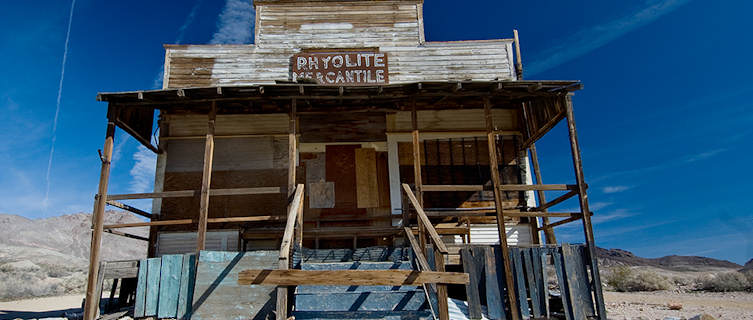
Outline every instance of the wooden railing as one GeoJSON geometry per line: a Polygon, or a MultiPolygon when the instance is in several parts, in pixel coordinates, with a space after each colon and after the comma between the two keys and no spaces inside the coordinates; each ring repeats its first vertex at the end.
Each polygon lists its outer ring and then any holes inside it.
{"type": "MultiPolygon", "coordinates": [[[[434,257],[434,271],[441,272],[445,271],[444,255],[448,253],[448,249],[424,211],[422,206],[408,184],[401,184],[410,202],[416,211],[419,233],[419,242],[413,236],[412,230],[408,226],[408,222],[404,221],[404,229],[406,236],[418,261],[419,267],[425,271],[430,271],[431,269],[424,255],[427,251],[427,239],[431,242],[432,246],[431,251],[434,257]]],[[[428,293],[430,289],[436,292],[437,300],[437,308],[436,312],[441,320],[449,320],[448,303],[448,296],[446,284],[438,283],[434,286],[424,286],[425,291],[428,293]]]]}
{"type": "MultiPolygon", "coordinates": [[[[294,195],[288,208],[287,220],[280,247],[278,267],[279,270],[289,270],[292,259],[292,244],[294,240],[301,248],[303,235],[303,200],[304,184],[297,184],[294,195]]],[[[277,290],[277,300],[276,304],[277,312],[276,319],[281,320],[287,320],[287,315],[288,303],[287,299],[288,295],[288,287],[284,286],[280,286],[277,290]]]]}

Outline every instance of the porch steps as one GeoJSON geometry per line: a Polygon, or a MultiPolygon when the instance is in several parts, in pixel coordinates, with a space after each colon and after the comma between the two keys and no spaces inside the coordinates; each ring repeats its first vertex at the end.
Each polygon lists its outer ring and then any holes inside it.
{"type": "MultiPolygon", "coordinates": [[[[413,286],[298,286],[295,295],[295,308],[293,314],[296,319],[318,320],[341,319],[381,319],[385,320],[412,319],[432,319],[432,315],[429,310],[425,294],[421,287],[413,286]]],[[[410,261],[377,262],[353,261],[334,263],[302,263],[302,270],[413,270],[410,261]]]]}

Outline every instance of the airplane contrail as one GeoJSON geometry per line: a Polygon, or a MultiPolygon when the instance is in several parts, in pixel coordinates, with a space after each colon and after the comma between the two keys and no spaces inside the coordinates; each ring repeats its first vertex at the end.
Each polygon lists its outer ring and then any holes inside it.
{"type": "Polygon", "coordinates": [[[46,187],[45,196],[43,201],[43,205],[45,209],[47,208],[49,196],[50,184],[50,175],[56,140],[56,133],[60,109],[62,92],[64,80],[68,51],[73,16],[76,0],[72,0],[70,10],[67,30],[62,62],[61,72],[57,96],[55,115],[53,120],[52,139],[46,175],[46,187]]]}

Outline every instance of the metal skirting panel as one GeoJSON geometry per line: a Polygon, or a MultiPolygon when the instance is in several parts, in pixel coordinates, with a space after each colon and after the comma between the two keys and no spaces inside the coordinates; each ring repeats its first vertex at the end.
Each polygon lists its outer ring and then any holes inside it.
{"type": "MultiPolygon", "coordinates": [[[[197,232],[159,232],[157,239],[156,256],[161,256],[171,254],[180,254],[193,252],[196,250],[197,232]]],[[[239,230],[218,230],[216,231],[208,231],[206,236],[205,249],[211,251],[239,251],[239,230]]]]}

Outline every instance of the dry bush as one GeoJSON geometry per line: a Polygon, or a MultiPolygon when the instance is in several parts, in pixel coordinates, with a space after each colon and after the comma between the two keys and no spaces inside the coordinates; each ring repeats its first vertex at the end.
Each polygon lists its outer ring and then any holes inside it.
{"type": "Polygon", "coordinates": [[[605,273],[604,277],[607,284],[615,290],[623,292],[644,291],[649,291],[668,290],[674,287],[671,281],[665,277],[651,271],[638,271],[626,266],[619,266],[617,267],[611,268],[605,273]]]}
{"type": "Polygon", "coordinates": [[[706,291],[721,292],[743,291],[751,289],[751,279],[753,279],[753,275],[747,275],[742,272],[729,272],[705,275],[698,279],[698,289],[706,291]]]}

